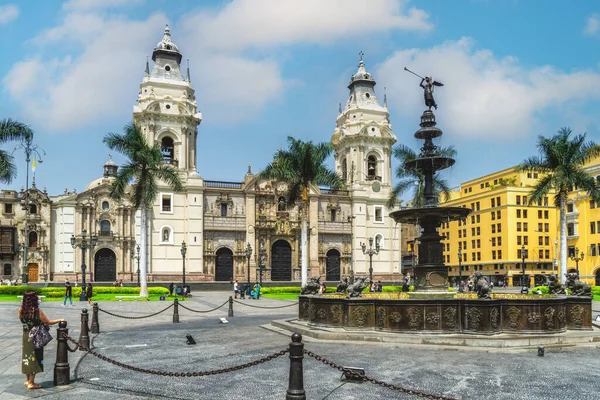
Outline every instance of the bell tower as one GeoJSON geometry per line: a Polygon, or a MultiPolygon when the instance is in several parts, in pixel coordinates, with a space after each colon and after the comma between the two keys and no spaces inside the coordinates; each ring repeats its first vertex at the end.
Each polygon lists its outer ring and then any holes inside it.
{"type": "Polygon", "coordinates": [[[392,173],[391,162],[392,146],[397,140],[392,132],[385,93],[382,107],[378,100],[374,88],[376,83],[373,77],[366,69],[361,51],[357,72],[349,78],[349,96],[344,108],[340,105],[335,128],[331,140],[333,146],[336,171],[342,178],[350,192],[352,204],[352,244],[351,248],[354,273],[368,273],[366,266],[370,262],[362,250],[361,244],[373,239],[373,246],[379,245],[381,249],[372,259],[374,275],[400,273],[399,233],[395,222],[388,215],[390,210],[385,207],[392,189],[392,173]]]}
{"type": "Polygon", "coordinates": [[[197,128],[202,119],[202,115],[198,112],[194,89],[192,88],[189,70],[189,62],[184,75],[181,64],[182,56],[177,46],[171,39],[170,30],[167,24],[163,34],[163,38],[155,47],[152,54],[153,66],[151,71],[148,59],[146,63],[145,75],[140,87],[138,101],[133,114],[134,121],[143,131],[149,144],[159,143],[162,149],[164,163],[173,165],[178,170],[189,173],[196,173],[197,128]]]}

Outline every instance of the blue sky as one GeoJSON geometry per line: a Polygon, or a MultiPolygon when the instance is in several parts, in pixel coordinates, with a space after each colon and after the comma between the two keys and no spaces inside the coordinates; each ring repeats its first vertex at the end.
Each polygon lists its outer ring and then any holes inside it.
{"type": "MultiPolygon", "coordinates": [[[[445,83],[436,93],[438,126],[444,130],[442,145],[454,145],[459,153],[455,166],[444,173],[452,185],[509,167],[536,153],[535,144],[538,135],[551,135],[563,126],[570,126],[577,132],[587,131],[590,139],[600,141],[599,107],[600,103],[600,4],[588,1],[455,0],[451,1],[349,0],[240,0],[226,1],[140,0],[0,1],[1,89],[0,118],[13,117],[31,125],[36,134],[35,142],[48,153],[35,172],[38,187],[46,186],[50,195],[62,193],[64,188],[80,190],[100,175],[110,152],[101,142],[106,132],[118,132],[130,121],[147,60],[168,22],[175,43],[190,61],[191,75],[203,121],[199,128],[198,171],[204,179],[241,181],[250,163],[255,173],[267,164],[277,149],[285,146],[288,134],[304,140],[329,141],[334,128],[339,102],[346,102],[349,77],[356,71],[359,51],[363,51],[366,65],[377,81],[376,90],[380,99],[386,86],[393,130],[399,142],[417,149],[420,144],[413,138],[424,106],[418,78],[403,71],[404,66],[445,83]]],[[[16,152],[20,176],[9,187],[17,190],[25,183],[25,163],[23,153],[16,152]]],[[[124,160],[115,154],[117,164],[124,160]]]]}

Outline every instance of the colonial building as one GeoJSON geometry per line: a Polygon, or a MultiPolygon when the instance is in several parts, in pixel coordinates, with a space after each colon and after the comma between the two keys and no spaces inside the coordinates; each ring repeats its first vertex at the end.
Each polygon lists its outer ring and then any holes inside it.
{"type": "MultiPolygon", "coordinates": [[[[149,144],[160,143],[165,161],[177,170],[185,188],[182,193],[174,193],[168,186],[161,184],[159,194],[149,214],[148,281],[176,281],[181,279],[185,262],[186,281],[203,281],[256,280],[262,275],[263,280],[282,281],[300,280],[300,213],[298,207],[287,207],[287,185],[283,182],[259,180],[250,167],[241,181],[231,182],[205,179],[196,171],[198,131],[203,116],[198,111],[188,66],[184,73],[182,69],[183,55],[173,41],[168,26],[152,54],[153,67],[147,62],[132,120],[141,128],[149,144]],[[184,242],[187,250],[183,260],[181,248],[184,242]]],[[[340,107],[331,141],[334,148],[335,168],[346,184],[342,191],[312,186],[309,191],[309,233],[308,244],[309,276],[320,275],[331,282],[351,274],[367,275],[372,264],[374,279],[399,279],[407,238],[401,237],[404,230],[391,219],[385,205],[392,186],[391,149],[395,140],[384,95],[383,105],[376,97],[374,77],[367,71],[361,56],[357,71],[350,79],[348,99],[344,108],[340,107]],[[371,258],[363,253],[369,249],[369,237],[380,251],[371,258]]],[[[87,264],[87,279],[93,281],[136,280],[140,226],[139,215],[127,200],[116,202],[109,198],[110,185],[119,168],[110,160],[104,167],[103,176],[91,182],[82,193],[68,192],[53,198],[35,191],[39,204],[47,208],[47,218],[39,220],[33,228],[15,217],[2,220],[2,256],[5,264],[4,277],[21,274],[22,254],[10,236],[27,235],[34,229],[44,239],[47,262],[37,250],[27,258],[38,261],[42,272],[37,278],[30,272],[30,280],[81,280],[81,263],[87,264]],[[72,237],[78,243],[85,233],[88,240],[96,236],[96,245],[86,253],[72,246],[72,237]]],[[[3,193],[0,199],[4,205],[21,203],[23,196],[15,192],[3,193]]]]}

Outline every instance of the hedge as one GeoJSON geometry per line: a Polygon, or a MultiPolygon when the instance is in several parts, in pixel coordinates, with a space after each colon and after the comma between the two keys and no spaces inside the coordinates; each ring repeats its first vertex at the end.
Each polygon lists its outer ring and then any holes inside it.
{"type": "MultiPolygon", "coordinates": [[[[23,295],[24,292],[29,291],[34,291],[36,294],[45,296],[51,298],[57,298],[64,297],[65,291],[64,287],[54,287],[36,288],[29,286],[0,286],[0,295],[23,295]]],[[[93,294],[140,294],[140,288],[136,287],[127,287],[99,286],[97,287],[93,287],[93,294]]],[[[148,287],[148,293],[151,294],[163,295],[169,293],[169,289],[162,287],[148,287]]],[[[75,298],[81,294],[81,286],[72,286],[72,293],[75,298]]]]}
{"type": "Polygon", "coordinates": [[[549,287],[547,286],[535,286],[537,287],[533,287],[531,291],[531,294],[537,294],[537,290],[539,289],[540,290],[542,294],[549,294],[549,287]]]}

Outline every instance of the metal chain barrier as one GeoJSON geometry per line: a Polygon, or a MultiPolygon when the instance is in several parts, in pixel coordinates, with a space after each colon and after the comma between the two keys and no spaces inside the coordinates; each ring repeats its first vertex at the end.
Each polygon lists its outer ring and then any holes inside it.
{"type": "Polygon", "coordinates": [[[102,309],[98,307],[98,310],[109,315],[120,318],[129,319],[142,319],[147,318],[158,315],[159,314],[173,307],[173,304],[170,305],[164,309],[155,313],[149,315],[133,317],[131,316],[125,316],[112,313],[108,311],[102,309]]]}
{"type": "Polygon", "coordinates": [[[219,306],[209,310],[194,310],[189,308],[185,306],[181,303],[178,304],[179,306],[189,311],[197,313],[208,313],[219,309],[229,303],[229,300],[228,300],[219,306]]]}
{"type": "MultiPolygon", "coordinates": [[[[231,367],[206,371],[190,372],[173,372],[159,371],[136,367],[113,360],[89,348],[84,348],[85,351],[102,360],[123,368],[137,372],[150,374],[154,375],[176,377],[198,377],[216,375],[240,370],[264,363],[285,355],[289,350],[285,349],[262,358],[243,364],[231,367]]],[[[67,335],[65,335],[67,340],[79,346],[81,345],[67,335]]]]}
{"type": "Polygon", "coordinates": [[[276,309],[290,307],[296,305],[300,302],[296,302],[291,304],[280,306],[259,306],[253,305],[243,302],[241,302],[237,300],[232,300],[236,303],[244,305],[252,308],[267,309],[276,309]]]}
{"type": "Polygon", "coordinates": [[[389,389],[428,399],[437,400],[457,400],[454,398],[426,393],[415,389],[410,389],[378,380],[374,378],[363,375],[357,372],[343,367],[331,361],[308,350],[304,350],[304,354],[315,359],[316,360],[321,362],[348,375],[351,375],[358,380],[368,381],[369,382],[389,389]]]}

